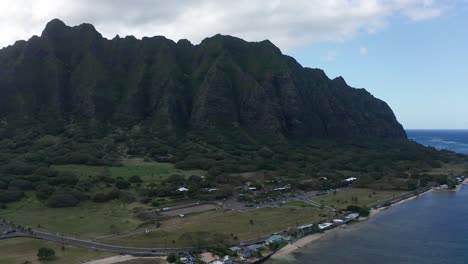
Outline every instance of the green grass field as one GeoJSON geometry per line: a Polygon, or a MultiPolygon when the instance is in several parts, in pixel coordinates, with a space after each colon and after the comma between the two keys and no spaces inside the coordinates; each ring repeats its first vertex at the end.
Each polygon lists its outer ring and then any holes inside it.
{"type": "Polygon", "coordinates": [[[109,234],[116,231],[125,231],[137,227],[141,222],[134,218],[132,210],[138,204],[125,204],[118,201],[114,201],[102,204],[89,202],[84,202],[77,207],[67,208],[48,208],[35,198],[33,194],[28,194],[28,198],[25,198],[19,202],[8,204],[8,209],[0,209],[0,216],[7,219],[23,225],[27,225],[37,229],[40,224],[40,228],[52,232],[63,232],[67,234],[78,235],[79,237],[86,238],[109,234]]]}
{"type": "Polygon", "coordinates": [[[292,201],[284,203],[283,202],[282,206],[286,206],[299,207],[304,207],[302,208],[310,207],[314,207],[314,206],[310,204],[303,201],[292,201]]]}
{"type": "Polygon", "coordinates": [[[196,170],[180,170],[175,168],[173,164],[156,162],[147,162],[137,159],[133,160],[126,160],[122,161],[123,166],[108,167],[102,166],[72,165],[53,165],[52,168],[61,171],[69,171],[74,173],[81,177],[94,176],[102,174],[104,170],[108,170],[111,176],[116,177],[128,178],[135,175],[140,176],[144,182],[159,182],[164,179],[173,174],[186,175],[184,176],[197,175],[205,175],[206,171],[196,170]]]}
{"type": "Polygon", "coordinates": [[[286,230],[303,224],[316,222],[320,220],[320,210],[284,208],[265,208],[244,212],[220,212],[214,211],[206,212],[182,218],[174,218],[163,222],[159,229],[146,234],[141,229],[139,233],[128,236],[109,239],[103,242],[119,245],[149,247],[195,246],[199,239],[208,243],[219,242],[217,234],[223,234],[227,242],[237,242],[232,238],[236,237],[240,240],[246,240],[255,239],[259,237],[286,230]],[[253,224],[250,224],[250,220],[253,220],[253,224]]]}
{"type": "Polygon", "coordinates": [[[392,190],[376,190],[357,188],[344,188],[346,189],[339,190],[336,194],[330,193],[326,195],[315,197],[314,201],[339,209],[345,209],[349,205],[355,204],[361,206],[369,206],[369,205],[404,193],[404,191],[392,190]],[[357,202],[353,202],[352,199],[353,196],[358,198],[357,202]]]}
{"type": "Polygon", "coordinates": [[[0,240],[0,264],[20,264],[29,261],[34,264],[44,263],[57,264],[76,264],[98,259],[105,258],[116,254],[113,253],[104,252],[78,248],[69,246],[65,246],[65,250],[62,250],[60,244],[40,240],[21,238],[16,239],[4,240],[0,240]],[[52,248],[56,252],[56,257],[53,261],[39,262],[37,259],[37,250],[42,247],[52,248]]]}

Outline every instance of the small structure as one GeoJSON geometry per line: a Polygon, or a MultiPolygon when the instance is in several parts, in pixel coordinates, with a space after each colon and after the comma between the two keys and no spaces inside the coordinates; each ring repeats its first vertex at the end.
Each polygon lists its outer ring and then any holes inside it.
{"type": "Polygon", "coordinates": [[[333,223],[336,224],[340,224],[344,223],[344,220],[340,219],[333,219],[333,223]]]}
{"type": "Polygon", "coordinates": [[[322,181],[328,180],[328,178],[323,176],[318,179],[322,181]]]}
{"type": "Polygon", "coordinates": [[[236,253],[242,250],[241,248],[237,246],[232,246],[234,247],[230,247],[229,250],[233,252],[237,252],[236,253]]]}
{"type": "Polygon", "coordinates": [[[320,230],[324,230],[331,227],[333,224],[328,222],[323,223],[319,224],[318,223],[318,227],[320,230]]]}
{"type": "Polygon", "coordinates": [[[209,252],[205,252],[205,253],[200,254],[200,260],[204,262],[205,263],[210,263],[217,260],[220,257],[218,257],[213,254],[209,252]]]}
{"type": "Polygon", "coordinates": [[[355,213],[350,213],[352,214],[348,214],[345,218],[347,222],[350,221],[355,220],[359,218],[359,214],[355,213]]]}
{"type": "Polygon", "coordinates": [[[284,186],[286,187],[281,187],[273,189],[273,191],[284,191],[290,189],[290,187],[288,186],[284,186]]]}
{"type": "Polygon", "coordinates": [[[350,177],[344,180],[347,182],[352,182],[358,179],[354,177],[350,177]]]}
{"type": "Polygon", "coordinates": [[[247,246],[247,248],[255,252],[256,252],[264,248],[264,245],[262,244],[254,244],[247,246]]]}
{"type": "Polygon", "coordinates": [[[176,190],[179,192],[188,192],[189,190],[190,189],[183,187],[181,187],[176,190]]]}
{"type": "Polygon", "coordinates": [[[274,243],[281,243],[285,241],[285,238],[283,236],[279,235],[273,235],[267,239],[266,242],[267,245],[274,243]]]}
{"type": "Polygon", "coordinates": [[[307,225],[302,225],[296,228],[299,230],[302,231],[308,230],[313,228],[313,224],[305,224],[307,225]]]}

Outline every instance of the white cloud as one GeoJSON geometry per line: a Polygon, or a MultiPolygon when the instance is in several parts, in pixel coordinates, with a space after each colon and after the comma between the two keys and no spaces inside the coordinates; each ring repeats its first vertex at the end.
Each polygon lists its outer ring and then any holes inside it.
{"type": "Polygon", "coordinates": [[[253,41],[269,39],[283,49],[289,49],[316,42],[345,40],[352,37],[359,32],[375,32],[387,26],[389,18],[396,15],[406,17],[413,21],[419,21],[441,16],[450,4],[459,0],[315,0],[240,0],[236,1],[210,0],[180,0],[176,1],[162,0],[6,0],[0,0],[0,46],[6,46],[19,39],[26,39],[35,34],[39,35],[47,22],[56,16],[72,26],[85,22],[92,23],[104,36],[111,38],[117,34],[122,36],[133,35],[137,37],[157,35],[163,35],[173,39],[187,38],[196,43],[207,37],[218,33],[234,35],[253,41]]]}
{"type": "Polygon", "coordinates": [[[368,50],[367,49],[366,47],[360,47],[359,52],[360,54],[364,56],[367,55],[368,50]]]}

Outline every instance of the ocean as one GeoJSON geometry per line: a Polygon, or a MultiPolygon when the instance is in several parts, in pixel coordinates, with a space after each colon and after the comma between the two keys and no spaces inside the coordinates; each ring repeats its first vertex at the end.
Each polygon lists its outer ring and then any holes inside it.
{"type": "Polygon", "coordinates": [[[428,146],[432,146],[438,149],[446,149],[461,153],[468,154],[468,130],[407,130],[408,139],[409,138],[421,144],[428,146]]]}
{"type": "MultiPolygon", "coordinates": [[[[327,234],[321,239],[280,260],[270,260],[265,263],[272,264],[307,264],[312,263],[341,264],[376,264],[393,264],[397,263],[418,264],[468,264],[468,185],[464,185],[459,192],[448,193],[442,192],[429,192],[415,199],[387,209],[367,221],[354,224],[327,234]]],[[[408,130],[408,137],[422,144],[468,154],[468,131],[454,130],[408,130]]]]}

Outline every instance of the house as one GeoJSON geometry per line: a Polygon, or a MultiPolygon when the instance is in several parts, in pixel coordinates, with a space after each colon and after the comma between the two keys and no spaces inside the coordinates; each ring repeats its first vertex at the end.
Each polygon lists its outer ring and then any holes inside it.
{"type": "Polygon", "coordinates": [[[336,224],[341,224],[345,222],[341,219],[333,219],[333,223],[336,224]]]}
{"type": "Polygon", "coordinates": [[[177,189],[177,191],[182,192],[188,192],[189,190],[190,189],[183,187],[181,187],[177,189]]]}
{"type": "Polygon", "coordinates": [[[350,177],[344,180],[347,182],[351,182],[356,180],[358,179],[354,177],[350,177]]]}
{"type": "Polygon", "coordinates": [[[350,213],[352,214],[348,214],[345,218],[346,219],[349,221],[357,219],[359,216],[359,214],[355,213],[350,213]]]}
{"type": "Polygon", "coordinates": [[[187,264],[195,264],[196,262],[196,258],[192,256],[189,255],[185,257],[181,257],[180,259],[182,263],[187,264]]]}
{"type": "Polygon", "coordinates": [[[328,178],[327,177],[323,177],[323,176],[318,179],[322,181],[328,180],[328,178]]]}
{"type": "Polygon", "coordinates": [[[242,259],[247,259],[252,257],[253,255],[254,257],[255,251],[252,250],[246,247],[247,248],[242,249],[238,254],[241,258],[242,259]]]}
{"type": "Polygon", "coordinates": [[[232,246],[234,247],[230,247],[229,250],[233,252],[237,252],[241,251],[241,248],[237,246],[232,246]]]}
{"type": "Polygon", "coordinates": [[[272,243],[281,243],[285,241],[285,238],[283,236],[279,235],[273,235],[266,240],[266,244],[268,245],[272,243]]]}
{"type": "Polygon", "coordinates": [[[322,230],[326,229],[332,226],[334,224],[327,222],[319,224],[318,223],[318,227],[321,231],[322,230]]]}
{"type": "Polygon", "coordinates": [[[262,244],[254,244],[247,246],[247,248],[255,252],[256,252],[264,248],[264,245],[262,244]]]}
{"type": "Polygon", "coordinates": [[[297,230],[304,231],[309,230],[313,228],[313,224],[305,224],[307,225],[302,225],[296,228],[299,229],[297,230]]]}
{"type": "Polygon", "coordinates": [[[218,260],[219,258],[220,257],[216,256],[210,252],[207,252],[200,254],[200,260],[204,262],[205,263],[212,263],[214,261],[218,260]]]}

